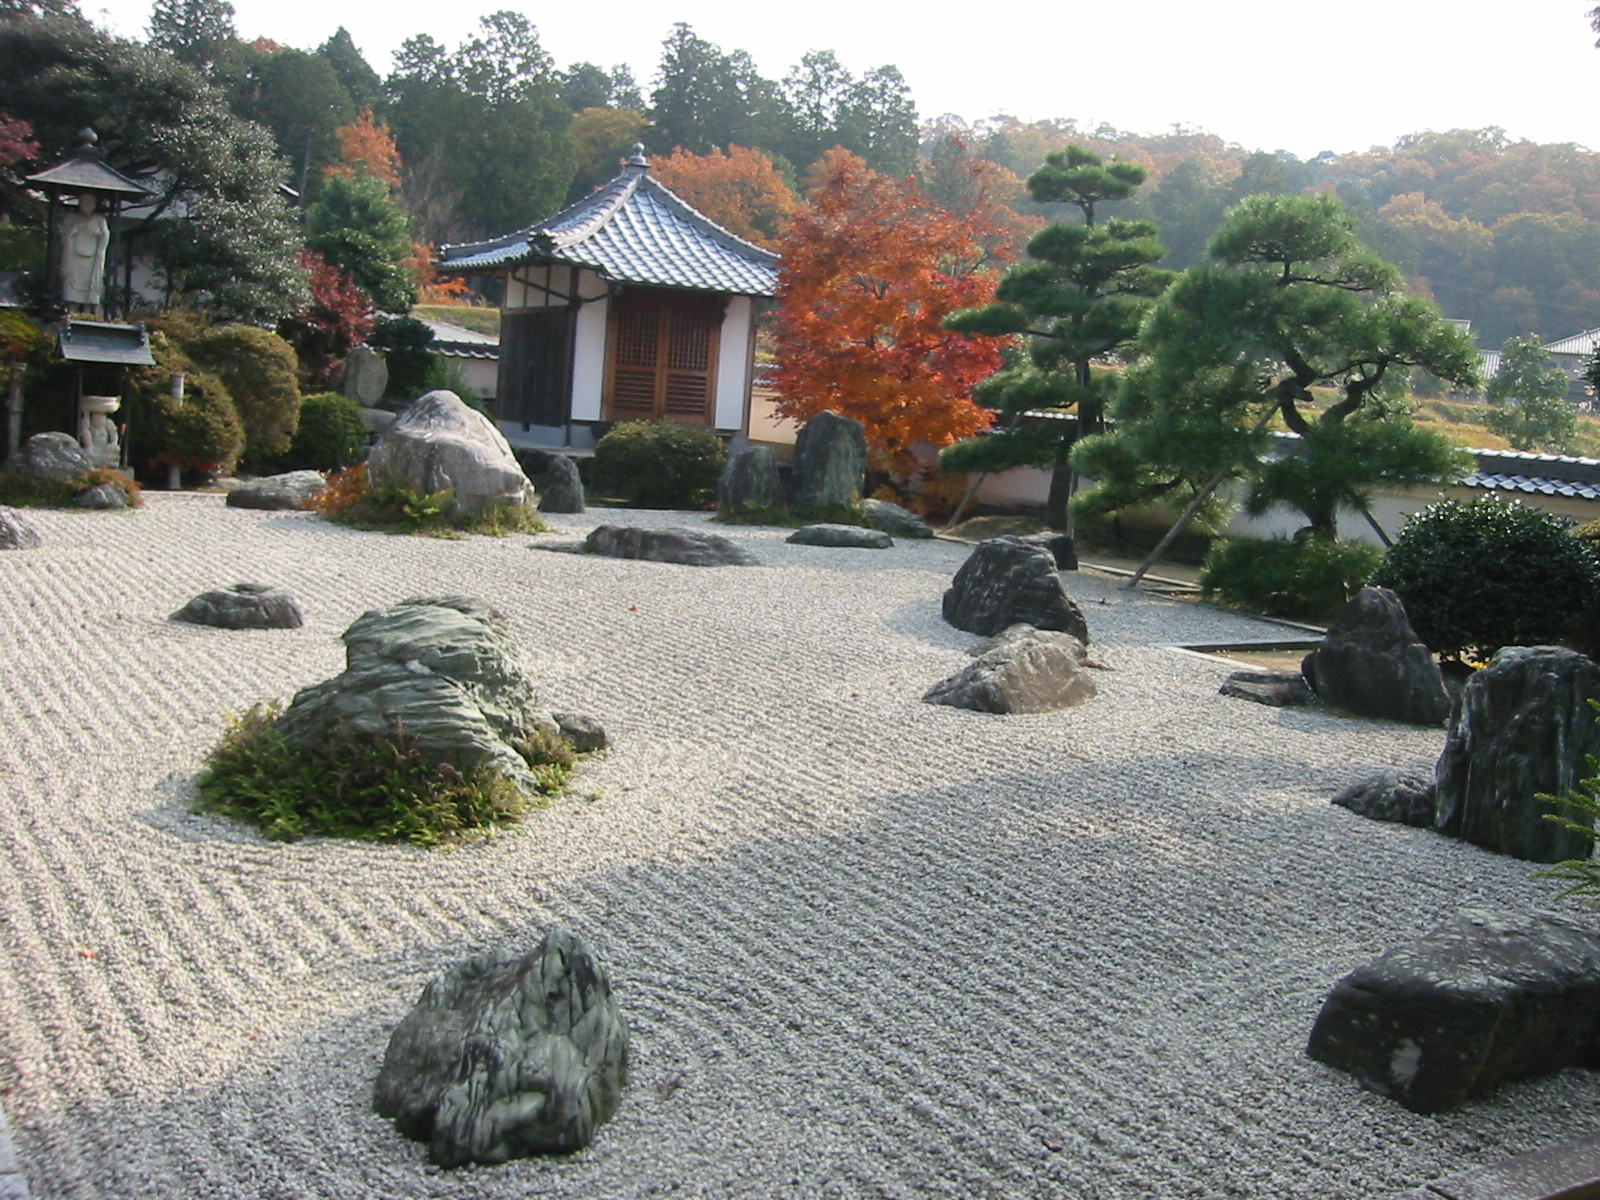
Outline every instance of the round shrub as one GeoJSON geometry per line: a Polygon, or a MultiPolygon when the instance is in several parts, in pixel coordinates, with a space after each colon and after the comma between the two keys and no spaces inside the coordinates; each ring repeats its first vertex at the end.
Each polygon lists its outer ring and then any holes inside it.
{"type": "Polygon", "coordinates": [[[228,389],[245,432],[245,458],[257,462],[276,459],[288,450],[296,431],[301,402],[298,356],[288,342],[270,331],[246,325],[233,324],[212,327],[185,344],[186,351],[198,365],[216,374],[228,389]]]}
{"type": "Polygon", "coordinates": [[[217,375],[201,370],[164,335],[157,332],[150,340],[155,366],[138,368],[131,374],[128,422],[129,461],[155,469],[173,464],[198,472],[231,472],[244,443],[244,433],[229,392],[217,375]],[[180,404],[170,396],[170,376],[179,370],[185,374],[184,401],[180,404]]]}
{"type": "Polygon", "coordinates": [[[1583,538],[1572,536],[1570,519],[1488,495],[1468,503],[1444,500],[1413,516],[1372,577],[1372,583],[1393,589],[1401,598],[1419,638],[1433,650],[1450,658],[1467,653],[1484,660],[1503,646],[1560,643],[1576,617],[1586,609],[1600,584],[1600,558],[1583,538]]]}
{"type": "Polygon", "coordinates": [[[363,420],[361,408],[354,400],[337,393],[324,393],[304,397],[300,404],[298,427],[286,458],[291,469],[336,470],[352,465],[362,457],[368,442],[368,432],[363,420]]]}
{"type": "Polygon", "coordinates": [[[1260,539],[1223,537],[1214,542],[1201,569],[1202,595],[1270,615],[1296,619],[1328,621],[1341,609],[1353,592],[1361,587],[1381,558],[1381,550],[1368,544],[1322,537],[1260,539]]]}
{"type": "Polygon", "coordinates": [[[690,508],[703,506],[713,492],[727,456],[722,442],[708,429],[663,420],[659,422],[628,422],[617,425],[596,445],[593,467],[594,484],[601,493],[647,508],[690,508]]]}
{"type": "Polygon", "coordinates": [[[388,371],[387,396],[404,399],[415,399],[430,389],[428,379],[435,357],[430,350],[434,340],[432,330],[426,323],[409,316],[382,316],[378,320],[373,333],[367,340],[368,345],[383,352],[388,371]]]}

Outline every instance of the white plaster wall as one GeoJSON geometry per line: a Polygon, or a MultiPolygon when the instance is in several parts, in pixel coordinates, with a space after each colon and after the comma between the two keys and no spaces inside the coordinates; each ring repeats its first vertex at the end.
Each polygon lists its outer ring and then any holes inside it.
{"type": "MultiPolygon", "coordinates": [[[[604,378],[607,321],[609,300],[600,298],[579,306],[576,325],[571,406],[571,419],[577,421],[596,421],[602,419],[602,394],[604,378]]],[[[584,269],[579,275],[579,295],[585,298],[606,296],[606,284],[592,273],[584,269]]]]}
{"type": "Polygon", "coordinates": [[[548,288],[551,268],[527,266],[515,269],[507,281],[504,307],[512,309],[550,307],[553,302],[546,292],[541,291],[536,287],[529,287],[529,283],[548,288]]]}
{"type": "Polygon", "coordinates": [[[748,397],[747,382],[753,302],[750,297],[734,296],[729,301],[720,333],[716,392],[714,404],[714,428],[724,431],[739,431],[745,427],[748,397]]]}

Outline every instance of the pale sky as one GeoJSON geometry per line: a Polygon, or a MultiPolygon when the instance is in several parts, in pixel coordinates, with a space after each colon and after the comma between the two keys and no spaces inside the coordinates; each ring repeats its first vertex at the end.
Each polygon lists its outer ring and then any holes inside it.
{"type": "MultiPolygon", "coordinates": [[[[923,118],[951,112],[973,119],[1005,112],[1024,118],[1071,117],[1151,133],[1179,123],[1208,130],[1252,149],[1285,149],[1301,155],[1361,149],[1427,128],[1502,126],[1511,136],[1600,147],[1600,57],[1584,13],[1600,0],[1455,0],[1347,0],[1335,5],[1298,0],[1113,0],[944,5],[865,4],[858,0],[812,0],[765,4],[728,0],[622,0],[534,7],[512,0],[345,0],[235,0],[239,33],[312,49],[343,23],[381,75],[399,42],[420,31],[452,46],[487,12],[511,6],[529,16],[559,66],[582,60],[630,64],[647,92],[669,24],[680,19],[725,50],[748,49],[766,75],[779,78],[807,49],[832,48],[852,72],[891,62],[904,71],[923,118]]],[[[142,37],[150,0],[83,0],[86,13],[120,33],[142,37]]]]}

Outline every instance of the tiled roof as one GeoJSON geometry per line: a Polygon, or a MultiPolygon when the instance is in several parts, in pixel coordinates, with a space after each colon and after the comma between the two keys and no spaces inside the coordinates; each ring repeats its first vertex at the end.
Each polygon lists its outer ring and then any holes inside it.
{"type": "Polygon", "coordinates": [[[1595,484],[1527,475],[1499,475],[1476,472],[1461,478],[1458,482],[1461,486],[1502,491],[1561,496],[1589,500],[1600,499],[1600,487],[1595,484]]]}
{"type": "Polygon", "coordinates": [[[739,238],[708,219],[650,176],[641,158],[596,192],[530,228],[495,240],[441,247],[440,270],[460,273],[489,270],[527,262],[557,262],[591,268],[608,281],[750,295],[772,296],[776,284],[778,255],[739,238]]]}
{"type": "Polygon", "coordinates": [[[483,333],[450,323],[424,320],[423,324],[432,332],[434,340],[430,347],[431,351],[448,357],[474,359],[493,360],[498,359],[499,347],[498,336],[483,333]]]}
{"type": "Polygon", "coordinates": [[[1593,355],[1600,340],[1600,327],[1544,345],[1544,349],[1551,354],[1564,354],[1588,356],[1593,355]]]}

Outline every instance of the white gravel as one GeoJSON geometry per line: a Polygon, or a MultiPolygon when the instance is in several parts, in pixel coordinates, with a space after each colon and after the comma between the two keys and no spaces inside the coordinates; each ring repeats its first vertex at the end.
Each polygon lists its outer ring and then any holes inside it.
{"type": "MultiPolygon", "coordinates": [[[[1129,597],[1108,577],[1067,575],[1106,663],[1099,699],[1065,714],[996,718],[918,702],[976,640],[942,624],[938,599],[965,548],[907,541],[886,552],[786,546],[779,531],[735,529],[767,566],[710,570],[532,552],[527,537],[446,541],[351,533],[304,515],[228,510],[217,497],[154,495],[136,514],[37,513],[45,549],[0,555],[0,1085],[31,1184],[40,1197],[771,1197],[1374,1197],[1593,1128],[1600,1108],[1595,1075],[1569,1071],[1444,1118],[1416,1117],[1302,1055],[1321,997],[1352,966],[1472,904],[1523,908],[1551,902],[1526,865],[1405,828],[1368,823],[1326,802],[1334,789],[1380,765],[1426,768],[1442,733],[1230,701],[1215,694],[1228,666],[1149,644],[1280,635],[1276,628],[1181,601],[1129,597]],[[583,771],[577,790],[512,835],[450,854],[326,842],[282,846],[185,811],[186,784],[229,713],[335,673],[343,659],[337,634],[365,608],[440,591],[480,594],[505,611],[551,705],[600,716],[618,748],[583,771]],[[388,1033],[430,976],[477,945],[529,946],[556,920],[580,932],[610,971],[634,1036],[635,1070],[623,1108],[588,1150],[569,1158],[439,1174],[367,1106],[388,1033]],[[303,631],[231,632],[169,624],[164,617],[201,589],[242,579],[287,585],[309,613],[303,631]]],[[[678,515],[594,513],[554,521],[574,532],[604,520],[682,522],[678,515]]]]}

